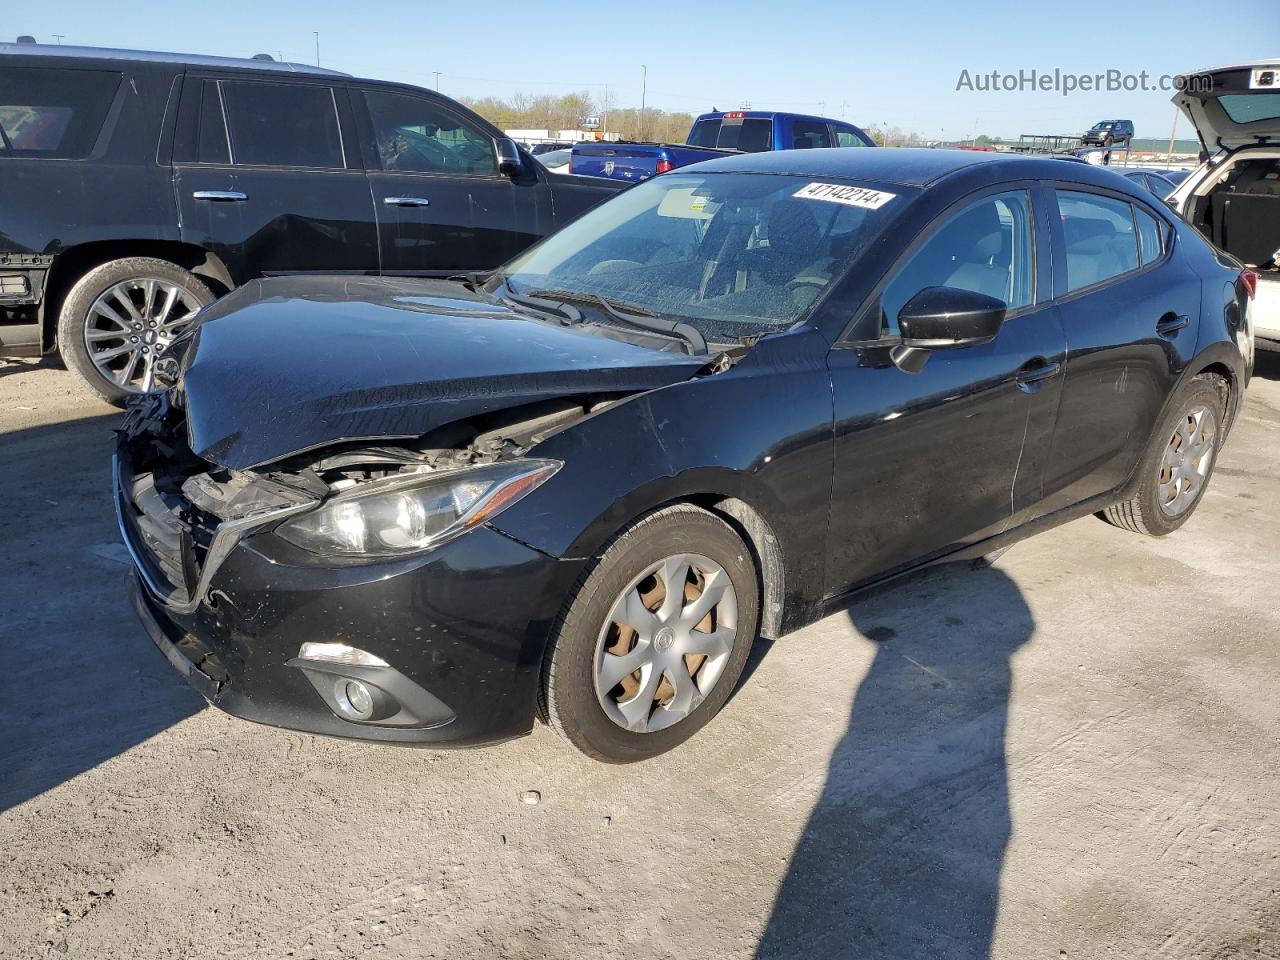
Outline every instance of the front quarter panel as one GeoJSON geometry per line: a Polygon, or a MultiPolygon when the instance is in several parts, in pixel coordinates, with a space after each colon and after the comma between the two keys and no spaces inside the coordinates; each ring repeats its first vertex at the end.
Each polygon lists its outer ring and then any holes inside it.
{"type": "Polygon", "coordinates": [[[558,434],[533,449],[530,455],[557,458],[566,464],[553,479],[500,515],[493,524],[501,531],[554,557],[597,557],[611,536],[648,511],[676,500],[731,497],[747,502],[766,522],[779,542],[784,573],[785,623],[793,622],[821,598],[831,467],[831,392],[824,361],[829,344],[815,331],[807,329],[763,340],[737,365],[727,371],[672,385],[618,404],[558,434]]]}

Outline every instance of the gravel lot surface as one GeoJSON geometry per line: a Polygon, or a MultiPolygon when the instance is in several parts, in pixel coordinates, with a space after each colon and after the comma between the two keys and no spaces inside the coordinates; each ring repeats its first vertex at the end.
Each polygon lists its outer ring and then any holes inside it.
{"type": "Polygon", "coordinates": [[[415,751],[320,739],[253,725],[211,710],[177,678],[137,624],[125,598],[126,555],[117,538],[107,489],[114,410],[84,397],[56,363],[0,365],[0,851],[0,957],[169,958],[737,958],[1037,958],[1280,958],[1280,357],[1265,358],[1205,500],[1183,531],[1163,540],[1140,539],[1089,517],[1017,546],[990,569],[944,568],[907,581],[758,652],[746,681],[720,717],[690,743],[656,762],[618,769],[576,757],[545,727],[523,740],[467,753],[415,751]]]}

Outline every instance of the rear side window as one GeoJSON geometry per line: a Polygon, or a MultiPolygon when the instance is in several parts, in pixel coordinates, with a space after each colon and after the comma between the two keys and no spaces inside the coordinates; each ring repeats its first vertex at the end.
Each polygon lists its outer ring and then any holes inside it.
{"type": "Polygon", "coordinates": [[[829,127],[824,123],[800,120],[796,120],[793,124],[793,130],[792,147],[796,149],[832,147],[832,142],[829,127]]]}
{"type": "Polygon", "coordinates": [[[1103,196],[1074,191],[1058,191],[1057,196],[1063,231],[1067,266],[1067,289],[1073,291],[1096,284],[1136,269],[1140,265],[1132,205],[1126,202],[1103,196]]]}
{"type": "Polygon", "coordinates": [[[78,159],[89,155],[99,135],[108,110],[121,81],[121,73],[109,71],[33,68],[6,68],[0,75],[0,156],[78,159]]]}
{"type": "Polygon", "coordinates": [[[286,84],[252,81],[223,81],[221,85],[234,162],[240,165],[295,166],[343,168],[344,160],[334,96],[330,87],[301,84],[286,84]]]}
{"type": "Polygon", "coordinates": [[[1161,258],[1164,248],[1165,236],[1165,227],[1164,223],[1140,208],[1135,208],[1140,260],[1141,264],[1145,266],[1161,258]]]}
{"type": "Polygon", "coordinates": [[[200,163],[227,164],[230,160],[226,130],[217,81],[205,79],[202,83],[201,101],[198,132],[197,156],[200,163]]]}

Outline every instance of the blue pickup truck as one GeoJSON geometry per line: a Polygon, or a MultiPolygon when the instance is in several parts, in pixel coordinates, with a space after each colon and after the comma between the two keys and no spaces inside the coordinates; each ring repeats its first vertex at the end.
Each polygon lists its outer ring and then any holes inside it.
{"type": "Polygon", "coordinates": [[[703,114],[696,119],[684,145],[600,141],[574,144],[570,161],[570,172],[574,174],[637,181],[689,164],[734,152],[761,152],[775,150],[834,147],[867,147],[875,145],[861,129],[845,122],[802,114],[758,111],[729,111],[703,114]]]}

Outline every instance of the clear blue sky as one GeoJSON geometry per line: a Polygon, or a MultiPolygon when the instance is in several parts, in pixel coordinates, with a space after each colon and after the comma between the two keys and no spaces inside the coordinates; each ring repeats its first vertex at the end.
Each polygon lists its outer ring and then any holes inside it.
{"type": "MultiPolygon", "coordinates": [[[[220,0],[216,3],[82,0],[55,0],[41,4],[13,4],[5,21],[7,32],[33,34],[40,42],[97,45],[239,56],[262,52],[314,63],[314,31],[319,31],[321,64],[365,76],[434,85],[434,70],[441,73],[440,88],[449,95],[502,96],[590,90],[599,101],[607,83],[613,103],[636,107],[641,97],[641,64],[648,64],[648,105],[691,112],[742,106],[821,112],[862,124],[888,124],[932,138],[1029,133],[1074,133],[1102,118],[1133,118],[1139,136],[1168,137],[1174,117],[1169,92],[1072,93],[956,91],[960,71],[1015,73],[1021,69],[1162,74],[1280,55],[1280,25],[1273,2],[1242,0],[1214,9],[1201,2],[1013,2],[778,0],[664,3],[569,0],[542,5],[534,3],[385,0],[339,3],[311,0],[220,0]]],[[[1188,123],[1179,122],[1179,137],[1192,136],[1188,123]]]]}

